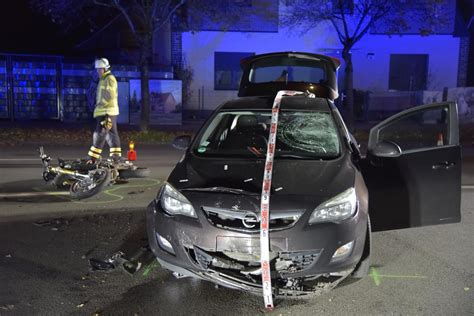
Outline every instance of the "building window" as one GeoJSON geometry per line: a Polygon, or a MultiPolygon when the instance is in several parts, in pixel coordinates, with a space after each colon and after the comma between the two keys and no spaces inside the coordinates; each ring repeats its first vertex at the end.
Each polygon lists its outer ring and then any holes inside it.
{"type": "Polygon", "coordinates": [[[240,65],[240,59],[251,56],[256,53],[244,52],[215,52],[214,57],[214,90],[238,90],[242,73],[240,65]]]}
{"type": "Polygon", "coordinates": [[[389,90],[409,91],[426,90],[427,86],[428,58],[428,54],[391,54],[390,59],[389,86],[389,90]]]}

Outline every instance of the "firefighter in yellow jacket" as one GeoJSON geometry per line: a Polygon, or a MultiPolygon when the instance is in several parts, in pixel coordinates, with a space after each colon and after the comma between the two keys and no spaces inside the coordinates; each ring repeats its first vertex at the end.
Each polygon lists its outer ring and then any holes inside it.
{"type": "Polygon", "coordinates": [[[95,68],[99,76],[99,81],[97,85],[96,102],[94,112],[94,117],[97,122],[95,130],[93,134],[93,143],[88,153],[89,158],[89,162],[94,163],[97,159],[101,158],[103,147],[106,141],[110,148],[110,156],[115,161],[119,161],[121,157],[121,149],[120,140],[117,129],[117,118],[119,114],[118,99],[118,92],[116,79],[110,70],[110,64],[106,58],[102,58],[95,61],[95,68]]]}

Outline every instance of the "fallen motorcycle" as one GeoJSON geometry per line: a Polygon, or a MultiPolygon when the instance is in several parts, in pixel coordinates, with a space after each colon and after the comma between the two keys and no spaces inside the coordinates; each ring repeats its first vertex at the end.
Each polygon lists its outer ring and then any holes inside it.
{"type": "Polygon", "coordinates": [[[39,150],[43,166],[43,178],[47,183],[51,183],[56,189],[65,189],[69,188],[71,198],[76,199],[84,199],[95,195],[102,191],[107,185],[118,183],[129,178],[143,178],[148,177],[150,172],[148,168],[137,167],[130,161],[119,162],[117,163],[110,159],[102,159],[93,164],[88,164],[86,159],[66,160],[58,158],[58,166],[51,166],[52,158],[44,153],[43,146],[39,150]]]}

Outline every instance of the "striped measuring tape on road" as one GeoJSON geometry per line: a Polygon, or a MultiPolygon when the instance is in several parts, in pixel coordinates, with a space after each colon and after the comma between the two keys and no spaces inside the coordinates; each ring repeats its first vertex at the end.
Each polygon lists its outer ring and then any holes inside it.
{"type": "Polygon", "coordinates": [[[276,141],[276,135],[278,124],[278,115],[279,113],[281,100],[283,96],[291,96],[304,94],[299,91],[280,90],[276,96],[272,108],[271,124],[267,149],[263,181],[261,199],[260,244],[261,251],[260,255],[262,275],[262,285],[265,307],[268,310],[272,310],[274,306],[273,307],[272,287],[271,282],[269,244],[269,215],[270,195],[275,147],[276,141]]]}

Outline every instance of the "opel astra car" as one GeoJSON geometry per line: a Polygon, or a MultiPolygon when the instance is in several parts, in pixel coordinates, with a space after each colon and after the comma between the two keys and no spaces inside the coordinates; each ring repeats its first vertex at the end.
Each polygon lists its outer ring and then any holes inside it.
{"type": "Polygon", "coordinates": [[[370,131],[367,156],[363,157],[354,138],[349,132],[333,101],[337,97],[336,74],[339,64],[338,60],[320,55],[305,53],[273,53],[253,56],[242,61],[243,74],[238,98],[223,104],[215,111],[192,140],[186,136],[175,139],[175,145],[186,151],[147,210],[148,237],[153,251],[162,266],[174,272],[176,276],[191,276],[210,281],[223,286],[258,294],[262,293],[260,258],[260,203],[265,162],[275,96],[279,90],[303,91],[300,95],[283,97],[280,104],[271,189],[269,237],[271,274],[274,296],[306,297],[328,290],[347,277],[361,278],[368,273],[371,251],[371,232],[376,231],[455,222],[460,221],[460,193],[461,155],[459,143],[457,109],[455,103],[440,103],[410,108],[380,123],[370,131]]]}

